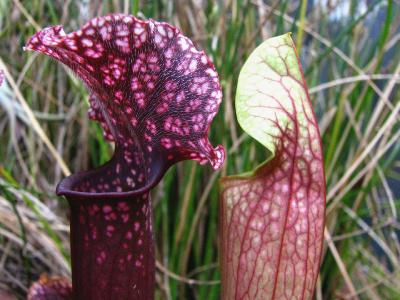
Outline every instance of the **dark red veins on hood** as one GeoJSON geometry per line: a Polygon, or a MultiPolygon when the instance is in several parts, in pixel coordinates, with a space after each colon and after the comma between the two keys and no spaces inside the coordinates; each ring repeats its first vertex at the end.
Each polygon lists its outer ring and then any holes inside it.
{"type": "Polygon", "coordinates": [[[61,185],[60,194],[70,191],[93,193],[110,193],[128,192],[156,184],[166,169],[174,163],[186,159],[198,160],[201,164],[209,161],[215,169],[219,168],[224,160],[224,152],[221,146],[213,148],[208,139],[209,125],[217,112],[222,96],[218,76],[212,63],[203,51],[198,51],[191,41],[180,33],[178,29],[166,23],[151,20],[141,21],[132,16],[116,14],[93,19],[76,32],[65,34],[61,26],[48,27],[34,35],[26,45],[26,49],[38,51],[48,55],[70,67],[86,84],[90,92],[90,101],[89,117],[100,122],[106,139],[115,142],[116,150],[113,158],[109,163],[97,170],[79,174],[79,179],[61,185]]]}

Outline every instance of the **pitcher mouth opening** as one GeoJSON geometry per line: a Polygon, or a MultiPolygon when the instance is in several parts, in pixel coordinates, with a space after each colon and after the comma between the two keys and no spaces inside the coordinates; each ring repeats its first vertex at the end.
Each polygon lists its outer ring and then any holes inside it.
{"type": "Polygon", "coordinates": [[[73,189],[74,182],[79,179],[80,176],[85,176],[84,172],[80,173],[70,176],[64,179],[57,185],[56,192],[57,196],[64,196],[68,198],[76,198],[99,199],[106,199],[127,198],[143,194],[148,192],[157,184],[158,180],[154,180],[154,182],[150,182],[146,185],[142,187],[135,190],[130,191],[116,192],[91,192],[77,191],[73,189]]]}
{"type": "MultiPolygon", "coordinates": [[[[56,194],[59,196],[64,196],[68,198],[101,199],[124,199],[136,196],[149,192],[161,179],[164,174],[171,165],[161,160],[157,161],[156,168],[153,167],[153,172],[151,172],[143,179],[142,183],[130,181],[130,185],[120,186],[116,188],[112,186],[114,182],[120,179],[130,179],[129,174],[120,173],[118,178],[115,177],[110,174],[110,170],[115,170],[118,163],[118,155],[115,153],[111,160],[99,167],[92,170],[84,171],[73,174],[61,180],[56,189],[56,194]],[[104,191],[104,186],[110,187],[112,188],[104,191]]],[[[135,172],[135,170],[131,170],[130,171],[135,172]]]]}
{"type": "Polygon", "coordinates": [[[56,188],[56,194],[59,196],[64,196],[68,198],[76,198],[99,199],[106,199],[127,198],[143,194],[148,192],[158,183],[162,176],[161,174],[157,177],[155,177],[151,180],[147,182],[147,184],[137,189],[126,191],[120,191],[122,192],[114,191],[110,192],[84,191],[78,191],[73,188],[83,178],[89,175],[92,172],[88,171],[86,172],[80,172],[69,176],[63,179],[59,183],[56,188]]]}

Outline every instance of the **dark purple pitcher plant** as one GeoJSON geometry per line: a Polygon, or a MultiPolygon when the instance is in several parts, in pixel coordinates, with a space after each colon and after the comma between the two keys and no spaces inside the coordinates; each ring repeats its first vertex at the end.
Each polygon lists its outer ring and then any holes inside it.
{"type": "MultiPolygon", "coordinates": [[[[115,143],[115,151],[111,160],[100,168],[74,174],[61,181],[57,188],[57,194],[66,197],[70,205],[72,276],[72,297],[63,284],[61,291],[67,292],[54,299],[136,299],[145,300],[154,298],[155,270],[154,243],[152,225],[152,207],[149,192],[160,180],[168,168],[177,162],[187,159],[196,160],[202,164],[209,162],[215,170],[224,162],[224,149],[220,146],[213,148],[208,139],[208,133],[211,122],[218,110],[222,96],[218,76],[212,63],[205,53],[196,49],[191,40],[182,35],[178,29],[166,23],[151,20],[143,21],[129,15],[113,14],[91,20],[78,31],[66,34],[61,26],[54,26],[43,29],[30,38],[25,48],[43,53],[65,64],[84,82],[88,89],[90,106],[89,117],[100,122],[106,139],[115,143]]],[[[50,280],[43,280],[43,284],[38,284],[31,291],[30,299],[45,299],[45,293],[57,293],[58,285],[50,280]]]]}

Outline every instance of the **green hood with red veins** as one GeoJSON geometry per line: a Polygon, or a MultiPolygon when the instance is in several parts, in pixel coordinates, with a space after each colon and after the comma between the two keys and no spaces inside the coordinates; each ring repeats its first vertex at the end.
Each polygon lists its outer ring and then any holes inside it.
{"type": "Polygon", "coordinates": [[[221,203],[222,263],[222,281],[223,299],[312,299],[319,268],[323,237],[325,202],[325,180],[320,135],[297,54],[290,33],[266,40],[252,53],[241,70],[238,82],[236,101],[236,110],[239,123],[246,132],[266,147],[270,154],[269,159],[253,172],[222,179],[221,203]]]}

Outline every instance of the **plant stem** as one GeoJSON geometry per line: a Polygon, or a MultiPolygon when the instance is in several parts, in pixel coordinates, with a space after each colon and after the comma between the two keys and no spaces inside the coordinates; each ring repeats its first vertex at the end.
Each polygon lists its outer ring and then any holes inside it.
{"type": "Polygon", "coordinates": [[[154,245],[152,226],[152,210],[150,196],[146,193],[135,197],[101,200],[67,196],[71,207],[71,214],[70,218],[71,234],[72,274],[74,299],[138,299],[149,300],[154,299],[155,268],[154,245]]]}

